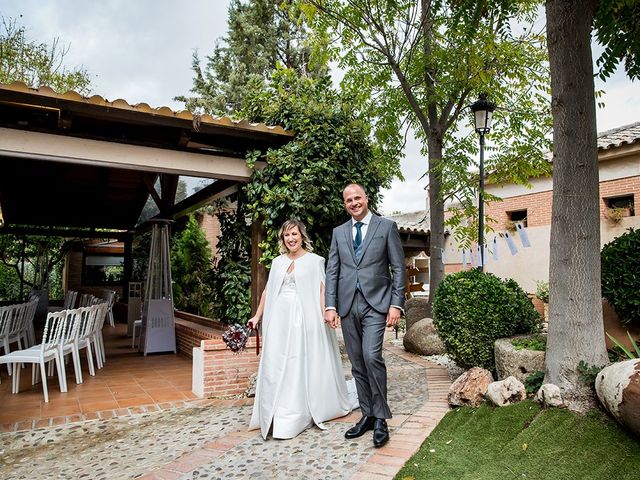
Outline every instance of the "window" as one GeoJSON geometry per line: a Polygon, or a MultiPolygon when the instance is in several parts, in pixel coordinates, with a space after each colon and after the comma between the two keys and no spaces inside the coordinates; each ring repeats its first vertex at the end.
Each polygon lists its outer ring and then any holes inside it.
{"type": "Polygon", "coordinates": [[[527,210],[525,209],[523,210],[519,210],[507,212],[507,215],[510,221],[514,223],[522,223],[523,227],[527,227],[527,210]]]}
{"type": "Polygon", "coordinates": [[[84,257],[83,280],[83,285],[91,286],[100,285],[110,285],[122,283],[124,272],[124,256],[112,255],[106,255],[88,254],[84,257]]]}
{"type": "Polygon", "coordinates": [[[604,198],[605,205],[609,209],[617,209],[628,210],[628,214],[622,216],[634,216],[634,197],[633,193],[628,195],[624,195],[612,197],[604,198]]]}

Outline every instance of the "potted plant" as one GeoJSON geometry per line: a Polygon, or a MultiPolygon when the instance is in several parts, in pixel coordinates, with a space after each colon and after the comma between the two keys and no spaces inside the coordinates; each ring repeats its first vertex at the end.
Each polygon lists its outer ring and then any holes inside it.
{"type": "Polygon", "coordinates": [[[622,220],[622,218],[631,216],[631,206],[626,206],[624,207],[616,207],[608,208],[606,212],[606,216],[612,223],[617,224],[622,220]]]}

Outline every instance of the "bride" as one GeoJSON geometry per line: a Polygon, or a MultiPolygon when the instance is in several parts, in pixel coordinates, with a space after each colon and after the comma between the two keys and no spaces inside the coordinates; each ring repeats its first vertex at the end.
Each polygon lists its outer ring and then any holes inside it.
{"type": "Polygon", "coordinates": [[[263,318],[263,348],[256,385],[256,394],[249,430],[260,428],[264,440],[271,429],[273,438],[286,439],[293,438],[313,424],[324,430],[322,422],[349,414],[353,403],[349,398],[338,348],[336,334],[323,320],[324,302],[324,258],[312,253],[312,246],[304,226],[299,220],[287,220],[280,229],[279,236],[281,255],[274,259],[266,286],[255,316],[249,320],[249,326],[253,327],[263,318]]]}

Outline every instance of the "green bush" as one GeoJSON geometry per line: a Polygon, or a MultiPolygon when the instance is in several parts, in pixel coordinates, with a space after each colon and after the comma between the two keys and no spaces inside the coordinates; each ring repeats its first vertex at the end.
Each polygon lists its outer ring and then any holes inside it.
{"type": "Polygon", "coordinates": [[[604,246],[601,253],[601,270],[602,294],[615,309],[620,319],[624,324],[640,326],[640,231],[630,228],[627,232],[604,246]]]}
{"type": "Polygon", "coordinates": [[[495,371],[494,344],[497,339],[525,333],[536,333],[540,331],[540,318],[526,294],[514,280],[503,281],[492,274],[473,269],[446,276],[437,289],[433,305],[434,323],[449,353],[458,365],[464,368],[480,367],[495,371]]]}

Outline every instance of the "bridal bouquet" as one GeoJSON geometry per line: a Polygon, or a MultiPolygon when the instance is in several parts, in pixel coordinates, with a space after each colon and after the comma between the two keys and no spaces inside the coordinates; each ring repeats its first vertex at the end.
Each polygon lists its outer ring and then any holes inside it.
{"type": "Polygon", "coordinates": [[[225,330],[222,336],[223,340],[230,349],[235,353],[239,353],[244,350],[249,337],[250,331],[248,327],[243,326],[239,324],[232,324],[225,330]]]}

